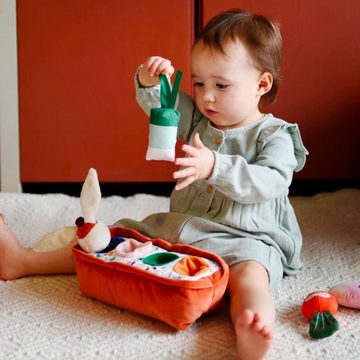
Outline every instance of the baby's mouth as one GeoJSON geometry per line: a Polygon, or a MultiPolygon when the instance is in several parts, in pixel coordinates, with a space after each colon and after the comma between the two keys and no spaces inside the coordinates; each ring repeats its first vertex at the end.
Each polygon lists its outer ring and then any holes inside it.
{"type": "Polygon", "coordinates": [[[217,114],[217,111],[210,109],[205,109],[207,115],[209,116],[213,116],[217,114]]]}

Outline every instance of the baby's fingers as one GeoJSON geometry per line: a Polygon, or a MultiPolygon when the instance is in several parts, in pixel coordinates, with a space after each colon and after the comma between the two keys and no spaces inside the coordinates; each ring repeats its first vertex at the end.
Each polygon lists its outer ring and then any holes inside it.
{"type": "Polygon", "coordinates": [[[190,157],[197,157],[199,153],[198,149],[190,145],[186,144],[184,144],[181,149],[190,157]]]}
{"type": "Polygon", "coordinates": [[[191,167],[196,165],[194,158],[189,157],[185,157],[183,158],[176,158],[175,161],[175,165],[187,167],[191,167]]]}
{"type": "Polygon", "coordinates": [[[180,181],[178,181],[174,189],[178,191],[183,189],[189,185],[193,182],[195,181],[195,177],[187,177],[180,181]]]}
{"type": "Polygon", "coordinates": [[[174,70],[171,64],[170,60],[157,56],[154,56],[149,58],[144,62],[144,66],[150,76],[157,76],[161,74],[162,73],[166,74],[170,76],[173,74],[174,70]]]}
{"type": "Polygon", "coordinates": [[[153,56],[146,59],[146,60],[143,65],[144,68],[149,74],[153,75],[154,73],[154,71],[159,63],[164,59],[158,56],[153,56]]]}
{"type": "Polygon", "coordinates": [[[172,65],[171,64],[170,60],[165,59],[160,63],[155,71],[155,75],[158,76],[161,74],[165,74],[171,77],[174,72],[174,69],[172,65]]]}
{"type": "Polygon", "coordinates": [[[195,171],[194,168],[190,167],[187,167],[174,172],[173,174],[173,178],[175,179],[184,178],[188,177],[193,176],[195,175],[195,171]]]}

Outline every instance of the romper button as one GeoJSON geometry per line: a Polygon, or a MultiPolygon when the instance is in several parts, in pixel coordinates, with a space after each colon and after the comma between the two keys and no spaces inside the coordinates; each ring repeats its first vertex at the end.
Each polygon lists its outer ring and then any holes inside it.
{"type": "Polygon", "coordinates": [[[217,137],[215,141],[216,145],[220,145],[222,142],[222,137],[217,137]]]}
{"type": "Polygon", "coordinates": [[[214,188],[210,185],[207,187],[207,191],[209,194],[212,193],[213,189],[214,188]]]}

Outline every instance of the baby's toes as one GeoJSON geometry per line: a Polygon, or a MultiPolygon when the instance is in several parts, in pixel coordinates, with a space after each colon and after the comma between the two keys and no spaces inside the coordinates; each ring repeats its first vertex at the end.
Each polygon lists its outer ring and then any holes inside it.
{"type": "Polygon", "coordinates": [[[264,326],[261,330],[261,334],[268,340],[271,340],[273,337],[273,335],[269,327],[268,326],[264,326]]]}

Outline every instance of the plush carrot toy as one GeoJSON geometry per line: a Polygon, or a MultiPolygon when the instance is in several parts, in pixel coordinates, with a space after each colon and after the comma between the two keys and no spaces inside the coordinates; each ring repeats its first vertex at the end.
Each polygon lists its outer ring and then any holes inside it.
{"type": "Polygon", "coordinates": [[[302,307],[302,313],[304,317],[310,320],[310,324],[309,335],[313,338],[317,339],[321,339],[330,336],[336,332],[339,328],[339,324],[333,315],[337,314],[338,304],[334,296],[329,293],[325,291],[315,291],[307,296],[304,301],[302,307]]]}

